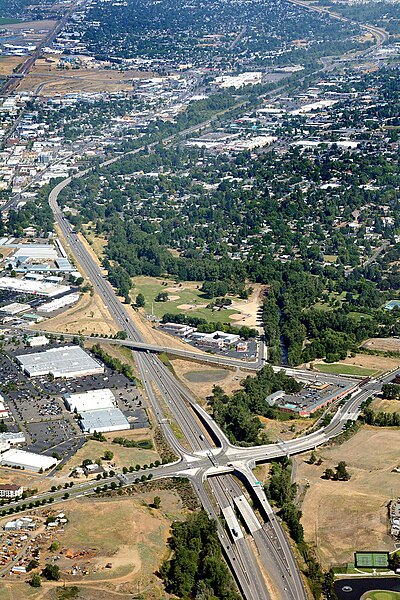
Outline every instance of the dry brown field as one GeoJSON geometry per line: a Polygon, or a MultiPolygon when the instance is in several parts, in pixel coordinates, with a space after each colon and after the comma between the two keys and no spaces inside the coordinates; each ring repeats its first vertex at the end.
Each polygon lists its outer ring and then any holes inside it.
{"type": "Polygon", "coordinates": [[[36,325],[35,328],[41,330],[56,333],[64,333],[88,335],[95,333],[102,335],[114,335],[119,329],[114,320],[112,319],[108,310],[98,295],[91,296],[89,293],[82,294],[77,304],[71,308],[60,314],[36,325]]]}
{"type": "Polygon", "coordinates": [[[362,345],[366,348],[372,350],[383,351],[396,352],[400,352],[400,338],[396,338],[392,337],[393,338],[371,338],[365,341],[362,345]]]}
{"type": "Polygon", "coordinates": [[[89,92],[113,92],[130,91],[133,87],[133,81],[139,79],[147,79],[153,77],[152,73],[131,70],[123,71],[88,68],[82,67],[78,69],[58,69],[57,65],[59,60],[59,56],[49,56],[42,59],[38,59],[29,73],[21,82],[18,88],[19,91],[37,91],[40,96],[51,96],[57,94],[64,95],[70,93],[89,92]]]}
{"type": "Polygon", "coordinates": [[[389,501],[398,488],[399,476],[393,470],[399,463],[400,429],[373,428],[366,426],[342,445],[318,449],[316,454],[324,460],[320,466],[308,465],[308,456],[300,456],[295,459],[296,480],[300,488],[300,497],[305,493],[301,508],[303,512],[302,522],[306,540],[317,547],[318,557],[324,567],[341,564],[352,561],[355,550],[394,550],[394,541],[388,534],[387,507],[389,501]],[[326,468],[334,468],[342,459],[346,462],[351,478],[348,482],[327,481],[321,478],[326,468]]]}

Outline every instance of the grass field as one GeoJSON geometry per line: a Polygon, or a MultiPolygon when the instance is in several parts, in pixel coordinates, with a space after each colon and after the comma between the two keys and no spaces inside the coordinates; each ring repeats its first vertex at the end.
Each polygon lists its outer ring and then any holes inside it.
{"type": "Polygon", "coordinates": [[[3,17],[2,19],[0,16],[0,26],[2,26],[10,24],[16,24],[21,22],[21,20],[19,19],[7,18],[3,17]]]}
{"type": "MultiPolygon", "coordinates": [[[[110,435],[106,435],[109,441],[105,442],[98,442],[90,439],[64,466],[61,472],[62,475],[70,472],[74,468],[82,463],[83,460],[88,459],[95,460],[102,457],[107,449],[113,452],[114,458],[110,462],[115,463],[117,467],[129,466],[138,464],[142,465],[150,463],[161,459],[156,451],[137,448],[126,448],[118,444],[113,444],[111,440],[115,437],[128,437],[137,441],[144,438],[148,439],[152,436],[150,434],[142,435],[136,432],[132,436],[130,431],[114,432],[110,435]]],[[[108,469],[108,461],[102,461],[104,468],[108,469]]]]}
{"type": "Polygon", "coordinates": [[[351,375],[360,376],[371,376],[378,373],[376,369],[369,369],[362,367],[355,366],[338,363],[327,364],[323,363],[319,363],[314,365],[318,371],[326,373],[337,374],[351,375]]]}
{"type": "Polygon", "coordinates": [[[231,310],[212,311],[205,306],[210,303],[210,299],[205,298],[198,288],[201,287],[201,282],[182,282],[180,285],[162,278],[138,277],[133,279],[134,288],[131,293],[132,300],[134,301],[138,293],[143,293],[146,303],[145,312],[150,313],[154,308],[154,313],[159,319],[166,313],[170,313],[174,314],[183,313],[194,317],[203,318],[211,322],[229,322],[229,316],[237,311],[231,310]],[[170,299],[166,302],[155,302],[154,299],[161,291],[167,291],[170,299]],[[164,281],[168,285],[162,285],[164,281]]]}
{"type": "Polygon", "coordinates": [[[342,304],[346,294],[347,293],[343,292],[340,294],[334,293],[336,292],[332,292],[329,294],[329,298],[328,302],[317,302],[314,306],[316,309],[324,311],[329,311],[333,309],[334,308],[341,307],[342,304]],[[331,303],[335,303],[335,307],[331,306],[331,303]]]}
{"type": "Polygon", "coordinates": [[[400,592],[382,591],[370,591],[363,595],[361,600],[400,600],[400,592]]]}

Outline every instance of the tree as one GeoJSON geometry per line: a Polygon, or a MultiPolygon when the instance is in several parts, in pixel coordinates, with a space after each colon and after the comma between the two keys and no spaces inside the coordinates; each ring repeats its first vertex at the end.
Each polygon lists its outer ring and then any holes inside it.
{"type": "Polygon", "coordinates": [[[155,301],[158,302],[167,302],[169,298],[168,292],[164,291],[162,291],[155,297],[155,301]]]}
{"type": "Polygon", "coordinates": [[[31,587],[36,588],[42,587],[41,586],[41,579],[39,575],[40,574],[34,573],[36,574],[33,574],[31,579],[30,582],[31,587]]]}
{"type": "Polygon", "coordinates": [[[139,293],[136,297],[136,305],[139,309],[140,308],[145,306],[145,298],[143,294],[141,293],[139,293]]]}
{"type": "Polygon", "coordinates": [[[46,564],[42,572],[42,575],[47,579],[53,581],[59,581],[60,577],[60,569],[58,565],[50,564],[46,564]]]}
{"type": "Polygon", "coordinates": [[[55,540],[55,541],[52,542],[49,548],[50,551],[52,552],[56,552],[60,547],[60,546],[59,542],[55,540]]]}
{"type": "Polygon", "coordinates": [[[161,505],[161,498],[159,496],[155,496],[153,500],[153,507],[157,509],[159,509],[161,505]]]}
{"type": "Polygon", "coordinates": [[[311,453],[309,461],[310,464],[315,464],[317,460],[317,457],[315,452],[314,449],[311,453]]]}
{"type": "Polygon", "coordinates": [[[26,568],[27,572],[28,572],[38,567],[39,563],[38,560],[33,558],[33,559],[30,560],[26,568]]]}
{"type": "Polygon", "coordinates": [[[8,428],[6,424],[5,424],[3,419],[1,419],[0,424],[0,433],[4,433],[8,431],[8,428]]]}
{"type": "Polygon", "coordinates": [[[382,394],[384,398],[389,399],[400,399],[400,385],[396,384],[383,384],[382,389],[382,394]]]}
{"type": "Polygon", "coordinates": [[[346,465],[345,461],[340,461],[336,467],[336,476],[335,474],[336,479],[344,481],[348,481],[351,477],[346,468],[347,465],[346,465]]]}
{"type": "Polygon", "coordinates": [[[330,468],[326,468],[324,472],[324,478],[327,479],[333,479],[335,476],[335,472],[330,468]]]}
{"type": "Polygon", "coordinates": [[[114,453],[110,450],[106,450],[104,453],[103,458],[108,461],[112,460],[114,456],[114,453]]]}

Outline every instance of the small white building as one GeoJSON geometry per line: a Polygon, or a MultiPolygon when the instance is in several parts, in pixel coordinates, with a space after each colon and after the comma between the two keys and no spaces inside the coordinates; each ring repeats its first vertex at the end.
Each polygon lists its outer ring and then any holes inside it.
{"type": "Polygon", "coordinates": [[[11,499],[21,497],[23,493],[23,488],[24,487],[13,484],[0,484],[0,498],[6,498],[11,499]]]}
{"type": "Polygon", "coordinates": [[[44,335],[40,335],[42,336],[32,336],[27,338],[27,344],[31,347],[39,347],[44,346],[49,344],[50,342],[49,338],[44,335]]]}

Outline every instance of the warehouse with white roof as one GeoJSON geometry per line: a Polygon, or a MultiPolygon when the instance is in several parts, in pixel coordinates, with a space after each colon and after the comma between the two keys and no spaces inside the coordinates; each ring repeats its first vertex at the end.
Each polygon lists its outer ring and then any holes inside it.
{"type": "Polygon", "coordinates": [[[80,414],[83,412],[101,409],[110,409],[115,407],[115,399],[114,395],[110,389],[98,389],[80,393],[66,394],[64,397],[67,408],[72,412],[80,414]]]}
{"type": "Polygon", "coordinates": [[[5,290],[9,290],[22,293],[30,293],[36,295],[47,297],[53,297],[58,296],[67,292],[71,289],[69,285],[63,285],[41,281],[28,279],[19,279],[15,277],[10,277],[6,276],[4,277],[0,277],[0,289],[5,290]]]}
{"type": "Polygon", "coordinates": [[[0,454],[0,465],[6,466],[17,467],[36,472],[45,471],[53,467],[57,464],[57,460],[55,458],[18,449],[12,448],[0,454]]]}
{"type": "Polygon", "coordinates": [[[130,429],[130,425],[127,419],[122,412],[117,408],[111,408],[109,409],[102,409],[87,411],[80,413],[81,418],[80,420],[80,424],[83,431],[88,433],[92,433],[96,432],[101,433],[116,431],[126,430],[130,429]]]}
{"type": "Polygon", "coordinates": [[[88,433],[117,431],[130,429],[130,424],[120,409],[117,408],[115,396],[110,389],[97,389],[82,393],[66,394],[64,398],[67,408],[72,412],[79,414],[79,423],[83,431],[88,433]]]}
{"type": "Polygon", "coordinates": [[[26,374],[30,377],[48,375],[52,375],[56,378],[73,378],[104,373],[104,366],[93,358],[78,345],[73,345],[54,348],[39,352],[21,355],[16,357],[26,374]]]}

